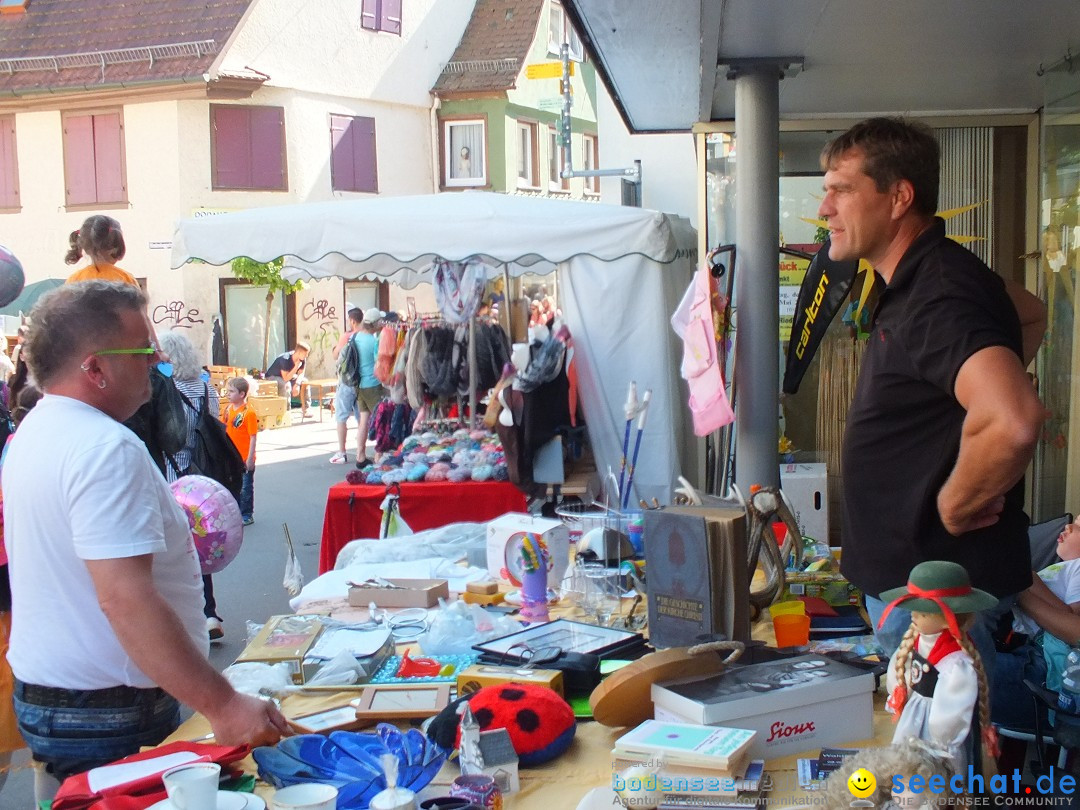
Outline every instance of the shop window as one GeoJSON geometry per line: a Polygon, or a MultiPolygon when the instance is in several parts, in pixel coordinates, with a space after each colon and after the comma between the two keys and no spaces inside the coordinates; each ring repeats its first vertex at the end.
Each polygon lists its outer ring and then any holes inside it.
{"type": "Polygon", "coordinates": [[[548,127],[548,158],[548,190],[555,192],[565,192],[569,190],[569,179],[561,177],[562,161],[562,151],[558,141],[558,130],[554,127],[548,127]]]}
{"type": "Polygon", "coordinates": [[[124,156],[123,126],[120,111],[85,114],[64,114],[62,118],[66,206],[98,204],[119,204],[127,202],[124,156]]]}
{"type": "Polygon", "coordinates": [[[538,147],[538,124],[530,122],[517,121],[517,186],[525,188],[539,188],[538,147]]]}
{"type": "Polygon", "coordinates": [[[581,39],[570,23],[562,4],[556,0],[552,0],[549,11],[548,53],[557,56],[561,56],[561,45],[565,42],[569,44],[569,58],[573,61],[584,62],[584,49],[581,39]]]}
{"type": "Polygon", "coordinates": [[[332,187],[334,191],[378,192],[375,122],[375,118],[330,115],[331,137],[331,177],[332,187]]]}
{"type": "Polygon", "coordinates": [[[443,123],[444,184],[447,187],[478,187],[487,185],[485,129],[485,120],[467,119],[465,120],[448,120],[443,123]]]}
{"type": "Polygon", "coordinates": [[[210,105],[212,188],[217,189],[286,191],[288,187],[284,117],[284,108],[267,106],[210,105]]]}
{"type": "Polygon", "coordinates": [[[20,207],[17,157],[14,116],[0,116],[0,209],[16,209],[20,207]]]}
{"type": "Polygon", "coordinates": [[[401,35],[402,0],[362,0],[361,27],[369,30],[401,35]]]}
{"type": "MultiPolygon", "coordinates": [[[[586,170],[595,170],[599,168],[598,149],[598,139],[596,135],[589,135],[587,134],[583,136],[583,168],[586,170]]],[[[584,190],[586,194],[599,194],[600,190],[599,177],[586,177],[584,180],[584,190]]]]}

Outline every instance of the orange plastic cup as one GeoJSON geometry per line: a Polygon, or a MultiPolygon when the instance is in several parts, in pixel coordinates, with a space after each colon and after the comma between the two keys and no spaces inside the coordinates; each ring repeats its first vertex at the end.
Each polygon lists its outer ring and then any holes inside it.
{"type": "Polygon", "coordinates": [[[773,626],[778,648],[803,646],[808,644],[809,639],[810,617],[804,614],[784,613],[773,617],[773,626]]]}

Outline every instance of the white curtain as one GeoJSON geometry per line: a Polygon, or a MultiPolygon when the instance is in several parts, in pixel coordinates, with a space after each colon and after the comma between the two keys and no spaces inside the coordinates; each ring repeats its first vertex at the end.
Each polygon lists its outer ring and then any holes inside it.
{"type": "Polygon", "coordinates": [[[484,177],[485,160],[484,151],[484,127],[481,122],[467,124],[461,123],[450,124],[449,132],[450,152],[449,156],[450,178],[458,180],[467,179],[480,179],[484,177]]]}
{"type": "MultiPolygon", "coordinates": [[[[614,262],[603,262],[587,256],[579,256],[560,266],[558,278],[559,303],[571,334],[580,387],[579,395],[599,473],[604,480],[609,468],[618,476],[625,425],[624,405],[630,381],[636,381],[639,397],[647,389],[653,390],[630,502],[635,509],[640,498],[668,503],[678,475],[697,478],[697,444],[689,425],[686,386],[679,376],[681,344],[667,324],[693,274],[694,232],[688,225],[677,230],[680,247],[689,247],[685,257],[668,264],[658,264],[640,256],[629,256],[614,262]]],[[[629,446],[632,455],[636,421],[629,446]]],[[[605,493],[611,486],[602,480],[605,493]]]]}
{"type": "Polygon", "coordinates": [[[975,240],[962,242],[983,261],[993,268],[993,128],[989,127],[940,128],[936,131],[942,154],[938,211],[944,211],[978,203],[977,207],[947,221],[946,229],[949,235],[979,237],[975,240]]]}

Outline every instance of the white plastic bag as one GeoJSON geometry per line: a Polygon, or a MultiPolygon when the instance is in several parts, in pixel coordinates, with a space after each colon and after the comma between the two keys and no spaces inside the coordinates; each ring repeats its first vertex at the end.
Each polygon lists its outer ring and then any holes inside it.
{"type": "Polygon", "coordinates": [[[429,630],[417,639],[421,649],[426,655],[456,655],[475,654],[471,647],[481,642],[511,634],[522,630],[522,625],[508,616],[499,616],[486,612],[478,605],[465,603],[460,599],[448,604],[440,600],[440,609],[434,613],[429,630]]]}

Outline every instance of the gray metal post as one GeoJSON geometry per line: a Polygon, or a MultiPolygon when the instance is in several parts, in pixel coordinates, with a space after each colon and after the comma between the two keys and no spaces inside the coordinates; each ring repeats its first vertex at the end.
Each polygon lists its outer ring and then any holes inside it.
{"type": "Polygon", "coordinates": [[[778,211],[779,179],[779,84],[781,73],[776,64],[740,68],[735,74],[736,191],[737,195],[735,239],[738,251],[735,298],[737,335],[735,373],[738,384],[736,411],[737,445],[735,479],[742,493],[748,497],[751,485],[779,486],[778,439],[779,370],[778,259],[779,232],[778,211]]]}

